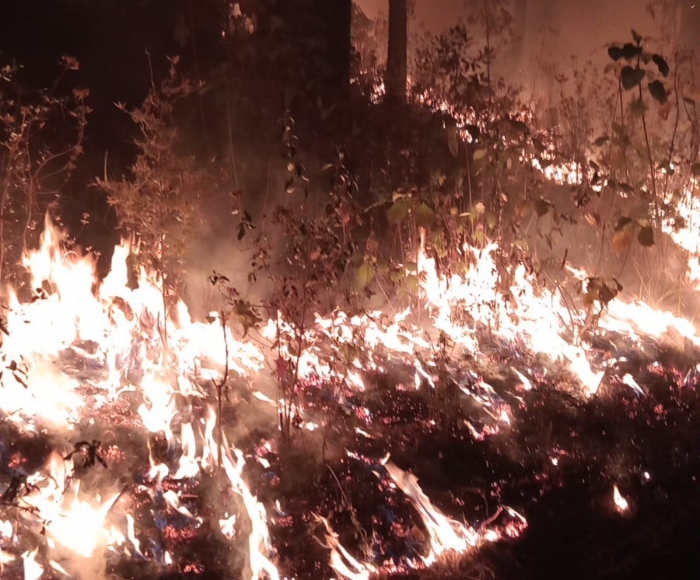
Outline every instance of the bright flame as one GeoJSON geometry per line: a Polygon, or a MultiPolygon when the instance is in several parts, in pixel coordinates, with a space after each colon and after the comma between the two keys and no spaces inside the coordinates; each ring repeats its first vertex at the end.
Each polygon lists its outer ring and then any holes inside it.
{"type": "Polygon", "coordinates": [[[616,484],[613,487],[613,501],[616,508],[621,514],[627,511],[629,507],[628,501],[623,497],[618,488],[616,484]]]}

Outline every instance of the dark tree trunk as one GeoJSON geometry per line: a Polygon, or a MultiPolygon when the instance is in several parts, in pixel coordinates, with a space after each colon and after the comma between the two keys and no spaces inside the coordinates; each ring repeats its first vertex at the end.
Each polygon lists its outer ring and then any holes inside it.
{"type": "Polygon", "coordinates": [[[406,97],[407,75],[407,0],[389,0],[389,31],[387,65],[385,79],[386,99],[393,102],[404,102],[406,97]]]}
{"type": "Polygon", "coordinates": [[[352,0],[313,0],[313,6],[315,13],[324,24],[325,39],[329,68],[328,84],[342,92],[348,89],[350,78],[352,9],[352,0]]]}

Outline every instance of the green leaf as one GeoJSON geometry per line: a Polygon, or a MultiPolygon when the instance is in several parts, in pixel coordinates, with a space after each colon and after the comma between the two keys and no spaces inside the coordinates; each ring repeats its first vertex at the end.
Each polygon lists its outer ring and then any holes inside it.
{"type": "Polygon", "coordinates": [[[538,198],[534,204],[534,208],[538,217],[541,217],[547,214],[550,208],[550,203],[542,198],[538,198]]]}
{"type": "Polygon", "coordinates": [[[457,127],[455,125],[447,126],[446,132],[447,142],[449,150],[453,157],[457,157],[459,150],[459,143],[457,127]]]}
{"type": "Polygon", "coordinates": [[[367,286],[374,280],[376,273],[376,268],[372,264],[365,262],[358,268],[357,275],[357,283],[360,288],[363,288],[367,286]]]}
{"type": "Polygon", "coordinates": [[[497,226],[498,220],[497,216],[493,213],[489,212],[487,215],[487,223],[489,227],[489,228],[493,229],[497,226]]]}
{"type": "Polygon", "coordinates": [[[394,202],[387,212],[387,219],[390,225],[401,225],[408,215],[411,205],[410,201],[406,200],[401,200],[394,202]]]}
{"type": "Polygon", "coordinates": [[[653,54],[651,58],[653,62],[657,65],[659,72],[665,77],[667,77],[670,71],[669,65],[667,63],[664,58],[657,54],[653,54]]]}
{"type": "Polygon", "coordinates": [[[414,214],[417,225],[426,229],[431,228],[434,223],[435,217],[434,211],[430,207],[423,203],[422,203],[414,209],[414,214]]]}
{"type": "Polygon", "coordinates": [[[666,89],[660,81],[657,80],[649,83],[648,88],[649,92],[655,100],[664,105],[667,102],[668,96],[666,89]]]}
{"type": "Polygon", "coordinates": [[[478,149],[474,151],[473,156],[473,161],[477,161],[481,160],[485,158],[487,154],[487,149],[478,149]]]}
{"type": "Polygon", "coordinates": [[[439,258],[445,258],[448,253],[444,237],[440,232],[436,231],[433,237],[433,246],[439,258]]]}
{"type": "Polygon", "coordinates": [[[626,66],[621,69],[621,81],[622,85],[625,90],[629,90],[633,88],[639,84],[645,75],[645,71],[637,67],[626,66]]]}
{"type": "Polygon", "coordinates": [[[640,229],[638,235],[638,241],[642,246],[646,247],[650,247],[654,245],[654,236],[653,229],[651,226],[647,226],[640,229]]]}
{"type": "Polygon", "coordinates": [[[408,293],[415,294],[419,289],[419,280],[417,276],[413,275],[407,275],[404,280],[405,289],[408,293]]]}

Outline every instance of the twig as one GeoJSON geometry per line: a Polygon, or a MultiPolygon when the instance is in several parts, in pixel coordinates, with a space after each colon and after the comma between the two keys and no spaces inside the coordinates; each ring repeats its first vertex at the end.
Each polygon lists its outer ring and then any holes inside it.
{"type": "Polygon", "coordinates": [[[226,329],[226,317],[224,311],[220,311],[219,316],[221,324],[224,341],[225,351],[225,357],[224,374],[221,382],[212,381],[217,391],[218,414],[218,423],[217,427],[218,433],[218,443],[219,447],[218,460],[218,466],[220,470],[222,465],[223,443],[223,436],[222,413],[223,406],[222,393],[225,386],[228,380],[229,370],[229,348],[226,329]]]}

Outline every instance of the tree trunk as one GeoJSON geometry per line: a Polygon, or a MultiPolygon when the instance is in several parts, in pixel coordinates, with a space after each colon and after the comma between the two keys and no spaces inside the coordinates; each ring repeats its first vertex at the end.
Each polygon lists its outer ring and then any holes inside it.
{"type": "Polygon", "coordinates": [[[407,82],[407,0],[389,0],[389,32],[387,66],[385,78],[385,87],[387,100],[400,103],[405,102],[407,82]]]}
{"type": "Polygon", "coordinates": [[[352,0],[314,0],[314,13],[318,15],[325,25],[325,41],[329,66],[329,84],[341,92],[345,92],[349,86],[350,79],[351,43],[352,11],[352,0]]]}
{"type": "Polygon", "coordinates": [[[513,18],[513,26],[509,58],[512,73],[520,80],[522,80],[523,67],[525,62],[525,45],[527,25],[527,0],[513,0],[513,6],[512,10],[513,18]]]}

